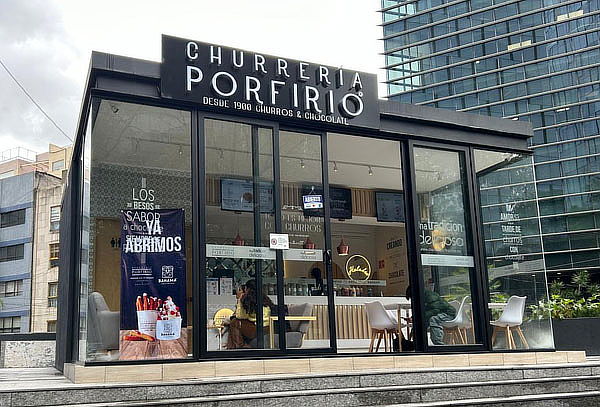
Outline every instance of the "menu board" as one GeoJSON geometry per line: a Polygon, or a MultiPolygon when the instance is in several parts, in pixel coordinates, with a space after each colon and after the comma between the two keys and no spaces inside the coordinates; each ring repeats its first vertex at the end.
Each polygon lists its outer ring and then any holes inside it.
{"type": "MultiPolygon", "coordinates": [[[[254,185],[252,180],[240,179],[229,179],[223,178],[221,181],[221,209],[240,212],[252,212],[254,209],[254,185]]],[[[272,183],[264,182],[259,183],[260,209],[260,213],[269,213],[273,212],[273,187],[272,183]]]]}
{"type": "Polygon", "coordinates": [[[404,203],[404,194],[399,192],[375,192],[377,216],[377,221],[382,222],[405,222],[404,203]]]}
{"type": "MultiPolygon", "coordinates": [[[[352,219],[352,195],[350,188],[331,187],[329,189],[330,213],[330,218],[335,219],[352,219]]],[[[323,194],[323,187],[307,186],[303,186],[302,193],[303,196],[307,196],[311,194],[319,195],[323,194]]],[[[324,209],[304,209],[303,212],[304,216],[324,217],[324,209]]]]}

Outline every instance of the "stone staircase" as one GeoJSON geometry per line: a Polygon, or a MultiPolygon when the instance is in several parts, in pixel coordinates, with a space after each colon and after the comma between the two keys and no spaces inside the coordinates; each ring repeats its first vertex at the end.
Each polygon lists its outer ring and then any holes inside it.
{"type": "Polygon", "coordinates": [[[0,406],[208,406],[212,407],[267,406],[313,406],[317,407],[326,406],[468,406],[600,406],[600,361],[550,365],[421,369],[405,370],[395,369],[342,373],[226,377],[188,380],[168,383],[138,384],[133,383],[84,385],[66,384],[26,388],[0,388],[0,406]]]}

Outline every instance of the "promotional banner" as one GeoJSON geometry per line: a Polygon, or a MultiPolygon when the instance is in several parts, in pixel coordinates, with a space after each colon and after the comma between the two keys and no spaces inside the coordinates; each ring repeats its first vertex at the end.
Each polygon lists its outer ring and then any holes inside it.
{"type": "Polygon", "coordinates": [[[185,329],[186,313],[186,273],[184,215],[183,209],[159,209],[150,211],[142,210],[124,210],[121,215],[121,310],[120,333],[120,359],[128,360],[187,358],[188,354],[187,330],[185,329]]]}

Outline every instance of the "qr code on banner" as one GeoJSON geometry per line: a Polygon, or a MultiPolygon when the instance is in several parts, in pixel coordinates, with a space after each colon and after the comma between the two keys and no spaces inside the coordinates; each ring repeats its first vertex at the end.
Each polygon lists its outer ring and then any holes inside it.
{"type": "Polygon", "coordinates": [[[174,266],[170,265],[166,265],[162,266],[162,278],[165,279],[170,278],[174,278],[174,266]]]}

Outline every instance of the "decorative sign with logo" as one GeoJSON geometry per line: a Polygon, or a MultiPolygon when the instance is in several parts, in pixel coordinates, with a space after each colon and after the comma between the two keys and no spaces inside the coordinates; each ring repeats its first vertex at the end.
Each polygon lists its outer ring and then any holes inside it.
{"type": "Polygon", "coordinates": [[[345,271],[349,279],[357,281],[367,280],[371,277],[372,271],[370,263],[366,257],[358,254],[356,254],[348,258],[345,267],[345,271]]]}
{"type": "Polygon", "coordinates": [[[276,256],[275,251],[265,247],[240,246],[234,245],[222,245],[206,244],[206,256],[210,258],[223,258],[246,259],[254,259],[275,260],[276,256]]]}
{"type": "Polygon", "coordinates": [[[379,128],[378,88],[376,75],[352,70],[272,56],[254,52],[162,35],[161,97],[197,103],[212,109],[265,116],[277,119],[318,122],[344,126],[348,125],[372,128],[379,128]]]}
{"type": "Polygon", "coordinates": [[[422,222],[419,224],[420,234],[420,240],[421,252],[430,253],[461,255],[466,254],[465,235],[465,229],[462,223],[447,221],[432,221],[422,222]]]}
{"type": "Polygon", "coordinates": [[[318,195],[314,194],[316,195],[304,195],[303,198],[303,209],[319,209],[323,208],[323,200],[322,195],[318,195]]]}
{"type": "Polygon", "coordinates": [[[283,250],[289,249],[289,235],[287,234],[282,234],[270,233],[270,249],[283,250]]]}
{"type": "Polygon", "coordinates": [[[120,334],[120,359],[125,360],[187,358],[187,331],[185,327],[186,315],[186,270],[184,220],[184,209],[156,209],[154,210],[122,210],[121,223],[121,311],[120,334]]]}

